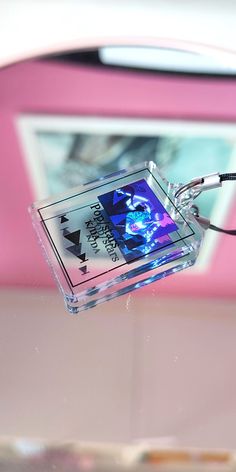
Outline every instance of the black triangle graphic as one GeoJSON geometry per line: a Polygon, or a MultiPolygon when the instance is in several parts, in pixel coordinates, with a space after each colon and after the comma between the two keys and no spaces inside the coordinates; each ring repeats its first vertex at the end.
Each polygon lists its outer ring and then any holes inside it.
{"type": "Polygon", "coordinates": [[[61,224],[66,222],[69,221],[68,218],[67,219],[65,215],[64,215],[62,216],[61,217],[61,224]]]}
{"type": "Polygon", "coordinates": [[[64,227],[66,228],[61,228],[60,231],[62,231],[64,238],[68,233],[69,235],[68,227],[64,227]]]}
{"type": "Polygon", "coordinates": [[[68,240],[76,245],[79,245],[80,243],[80,230],[77,230],[77,231],[70,233],[66,235],[65,236],[66,240],[67,238],[68,240]]]}
{"type": "Polygon", "coordinates": [[[78,257],[79,257],[81,261],[81,263],[89,260],[87,259],[86,258],[86,253],[84,253],[77,256],[78,257]]]}
{"type": "Polygon", "coordinates": [[[90,272],[87,270],[87,265],[84,266],[78,269],[82,272],[82,275],[84,275],[90,272]]]}
{"type": "Polygon", "coordinates": [[[70,252],[77,257],[81,258],[81,244],[77,245],[79,246],[71,246],[67,248],[66,249],[70,252]]]}

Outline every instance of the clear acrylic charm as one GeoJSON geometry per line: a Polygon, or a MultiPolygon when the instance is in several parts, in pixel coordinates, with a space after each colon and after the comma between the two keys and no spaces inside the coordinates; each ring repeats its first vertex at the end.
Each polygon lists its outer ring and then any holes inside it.
{"type": "Polygon", "coordinates": [[[67,309],[72,314],[95,306],[99,303],[130,292],[193,265],[198,255],[204,231],[194,217],[191,211],[193,194],[189,191],[184,193],[184,199],[176,199],[175,194],[180,185],[169,184],[162,176],[153,161],[129,170],[121,171],[88,184],[74,188],[68,192],[34,204],[30,209],[34,225],[47,261],[51,268],[57,283],[63,295],[67,309]]]}

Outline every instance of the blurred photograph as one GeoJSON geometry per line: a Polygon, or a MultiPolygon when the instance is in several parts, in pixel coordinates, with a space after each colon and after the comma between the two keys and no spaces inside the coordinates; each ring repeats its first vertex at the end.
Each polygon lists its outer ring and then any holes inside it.
{"type": "MultiPolygon", "coordinates": [[[[176,120],[151,120],[83,117],[73,117],[30,115],[22,115],[18,121],[18,127],[31,182],[35,191],[35,199],[45,198],[118,171],[130,168],[145,161],[154,161],[162,173],[171,183],[186,183],[196,176],[212,174],[216,171],[225,172],[231,172],[236,166],[236,125],[223,123],[187,122],[176,120]]],[[[197,204],[204,217],[215,220],[218,225],[222,225],[228,216],[234,196],[234,190],[233,186],[227,186],[223,193],[217,189],[199,195],[197,204]]],[[[206,270],[216,249],[218,241],[217,234],[208,233],[205,238],[201,252],[197,263],[191,271],[206,270]]]]}

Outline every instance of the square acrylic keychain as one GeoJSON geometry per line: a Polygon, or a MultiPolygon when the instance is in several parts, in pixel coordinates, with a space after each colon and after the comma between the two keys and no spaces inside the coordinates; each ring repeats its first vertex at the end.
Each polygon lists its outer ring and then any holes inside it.
{"type": "Polygon", "coordinates": [[[191,191],[185,194],[184,202],[175,198],[176,191],[181,185],[168,183],[161,175],[156,165],[151,161],[140,166],[119,172],[82,186],[77,187],[61,195],[33,204],[31,210],[32,219],[47,261],[51,268],[57,283],[63,295],[68,312],[75,313],[93,307],[100,303],[139,288],[193,265],[198,255],[204,231],[194,217],[190,210],[192,201],[191,191]]]}

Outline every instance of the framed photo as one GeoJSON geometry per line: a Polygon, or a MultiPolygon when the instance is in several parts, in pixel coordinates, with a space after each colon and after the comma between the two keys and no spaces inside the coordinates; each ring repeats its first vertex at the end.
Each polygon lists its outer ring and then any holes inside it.
{"type": "MultiPolygon", "coordinates": [[[[14,284],[29,287],[54,287],[54,282],[40,252],[26,208],[34,201],[81,183],[149,159],[156,161],[169,181],[185,182],[194,177],[216,171],[235,170],[236,107],[236,80],[175,76],[95,68],[55,61],[34,60],[13,65],[2,70],[0,77],[0,101],[3,105],[0,130],[1,138],[1,188],[7,203],[2,209],[5,231],[1,233],[2,249],[0,281],[3,285],[14,284]]],[[[155,286],[143,289],[151,294],[154,290],[165,296],[235,297],[235,271],[236,263],[235,238],[208,230],[198,265],[191,269],[162,280],[155,286]]],[[[209,216],[214,224],[230,228],[236,227],[236,217],[235,184],[229,182],[220,189],[203,194],[196,201],[203,216],[209,216]]]]}
{"type": "MultiPolygon", "coordinates": [[[[18,117],[17,124],[26,164],[35,194],[35,200],[39,200],[103,176],[145,161],[151,160],[155,162],[169,181],[186,183],[192,178],[218,171],[222,173],[235,171],[236,165],[236,125],[232,124],[173,120],[113,118],[102,118],[79,116],[38,115],[24,114],[18,117]]],[[[224,226],[227,217],[235,194],[235,185],[229,185],[224,186],[224,192],[218,189],[201,194],[195,202],[199,206],[200,214],[208,218],[218,226],[224,226]]],[[[213,256],[217,250],[219,235],[215,232],[207,231],[202,249],[197,264],[191,271],[196,272],[206,271],[209,267],[213,256]]]]}

